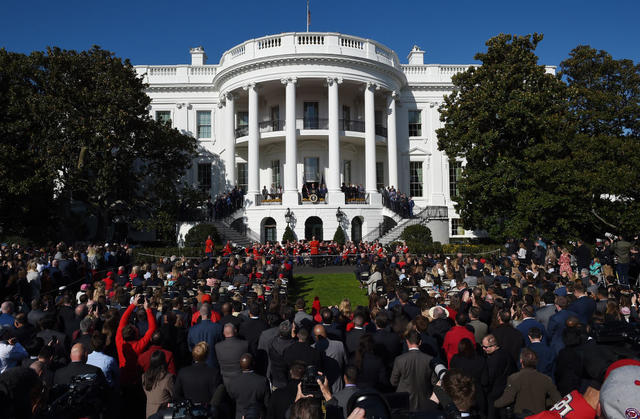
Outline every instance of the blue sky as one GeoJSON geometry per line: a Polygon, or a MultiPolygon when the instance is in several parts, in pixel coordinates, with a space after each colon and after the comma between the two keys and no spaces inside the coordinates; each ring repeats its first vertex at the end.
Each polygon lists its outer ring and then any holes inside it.
{"type": "MultiPolygon", "coordinates": [[[[395,50],[403,63],[413,43],[426,50],[425,63],[459,64],[472,63],[474,54],[485,49],[485,40],[501,32],[522,34],[541,32],[546,36],[537,51],[541,64],[556,65],[567,57],[570,50],[581,43],[609,51],[615,58],[627,58],[640,62],[640,0],[602,1],[583,0],[491,1],[363,0],[311,0],[311,31],[341,32],[374,39],[395,50]]],[[[191,1],[139,0],[100,2],[89,0],[9,1],[4,2],[0,16],[0,46],[9,50],[26,53],[53,45],[68,49],[85,49],[95,44],[131,60],[133,64],[179,64],[189,62],[189,47],[203,45],[211,63],[217,63],[223,51],[247,39],[275,33],[305,30],[306,0],[234,1],[191,1]]]]}

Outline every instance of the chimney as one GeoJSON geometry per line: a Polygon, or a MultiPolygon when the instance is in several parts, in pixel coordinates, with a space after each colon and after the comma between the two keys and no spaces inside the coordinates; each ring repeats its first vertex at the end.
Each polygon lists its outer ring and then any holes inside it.
{"type": "Polygon", "coordinates": [[[414,45],[408,56],[408,64],[411,65],[424,65],[424,51],[420,49],[420,47],[416,45],[414,45]]]}
{"type": "Polygon", "coordinates": [[[191,59],[191,65],[194,66],[202,66],[206,64],[206,61],[207,57],[205,53],[204,49],[201,45],[197,47],[193,48],[190,49],[191,59]]]}

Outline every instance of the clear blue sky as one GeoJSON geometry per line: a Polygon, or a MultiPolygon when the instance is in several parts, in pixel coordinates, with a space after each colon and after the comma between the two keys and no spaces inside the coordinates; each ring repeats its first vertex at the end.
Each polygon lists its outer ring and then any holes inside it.
{"type": "MultiPolygon", "coordinates": [[[[413,43],[426,50],[425,63],[459,64],[472,63],[474,54],[482,50],[487,39],[501,32],[522,34],[541,32],[546,36],[537,51],[541,64],[558,65],[576,45],[585,44],[608,51],[616,58],[627,58],[640,62],[640,0],[604,1],[578,0],[498,1],[356,0],[311,0],[311,31],[341,32],[374,39],[395,50],[403,63],[413,43]]],[[[27,53],[53,45],[68,49],[86,49],[95,44],[131,60],[133,64],[179,64],[189,62],[188,48],[203,45],[211,63],[217,63],[222,52],[247,39],[276,33],[305,30],[306,0],[177,1],[155,0],[114,0],[105,3],[91,0],[20,0],[3,2],[0,18],[0,46],[12,51],[27,53]]]]}

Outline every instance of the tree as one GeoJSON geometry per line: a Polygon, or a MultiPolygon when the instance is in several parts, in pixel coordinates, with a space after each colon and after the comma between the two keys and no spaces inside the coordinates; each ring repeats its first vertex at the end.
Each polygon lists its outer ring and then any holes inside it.
{"type": "Polygon", "coordinates": [[[202,247],[204,250],[205,243],[209,235],[211,236],[215,244],[221,244],[222,240],[216,228],[211,224],[203,223],[195,226],[190,229],[185,236],[185,247],[202,247]]]}
{"type": "Polygon", "coordinates": [[[344,231],[341,226],[338,226],[338,227],[333,237],[333,241],[341,245],[344,245],[345,241],[346,240],[344,231]]]}
{"type": "Polygon", "coordinates": [[[291,226],[287,226],[284,232],[282,239],[282,243],[293,242],[297,241],[296,240],[295,234],[293,231],[290,227],[291,226]]]}
{"type": "Polygon", "coordinates": [[[400,235],[401,240],[408,242],[421,242],[427,244],[432,244],[432,234],[429,228],[420,224],[416,224],[406,227],[400,235]]]}
{"type": "Polygon", "coordinates": [[[580,180],[586,187],[594,217],[598,218],[600,228],[616,230],[621,233],[638,233],[640,227],[640,162],[640,66],[627,59],[615,60],[608,52],[581,45],[572,50],[569,57],[560,64],[561,73],[568,85],[570,109],[576,125],[576,156],[584,170],[580,180]]]}
{"type": "MultiPolygon", "coordinates": [[[[0,126],[0,134],[11,134],[0,150],[8,160],[5,169],[11,171],[24,165],[38,169],[31,180],[49,188],[46,196],[54,200],[64,218],[77,224],[77,219],[92,215],[98,220],[97,238],[104,238],[107,226],[116,220],[127,222],[159,216],[173,218],[177,216],[175,203],[180,189],[179,180],[189,166],[196,147],[196,140],[152,119],[147,112],[151,100],[144,91],[146,87],[129,62],[116,57],[110,52],[95,46],[91,50],[79,52],[50,48],[45,52],[35,52],[28,56],[1,51],[2,74],[7,68],[15,70],[2,90],[14,93],[5,102],[13,111],[9,120],[0,126]],[[81,203],[86,212],[79,218],[70,212],[71,203],[81,203]],[[26,95],[17,97],[19,91],[26,95]],[[18,153],[10,154],[13,148],[18,153]]],[[[9,189],[19,192],[29,188],[29,183],[10,180],[9,189]]]]}
{"type": "Polygon", "coordinates": [[[440,109],[444,127],[437,130],[439,148],[445,151],[449,158],[463,160],[465,164],[459,184],[459,194],[453,197],[466,229],[485,230],[495,238],[541,234],[557,238],[571,237],[581,232],[593,220],[586,208],[585,189],[576,179],[579,172],[572,154],[573,128],[567,105],[567,90],[560,78],[546,72],[544,66],[538,65],[535,49],[543,36],[539,34],[521,36],[501,34],[487,41],[487,51],[474,56],[483,63],[451,78],[455,89],[445,100],[440,109]]]}

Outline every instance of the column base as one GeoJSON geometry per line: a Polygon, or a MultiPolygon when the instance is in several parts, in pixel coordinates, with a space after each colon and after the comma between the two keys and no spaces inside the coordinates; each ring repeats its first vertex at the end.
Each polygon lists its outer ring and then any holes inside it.
{"type": "Polygon", "coordinates": [[[382,198],[380,193],[378,192],[368,192],[369,196],[369,205],[377,205],[381,206],[382,204],[382,198]]]}
{"type": "Polygon", "coordinates": [[[298,200],[298,192],[296,191],[284,191],[282,197],[282,205],[286,207],[297,206],[299,201],[298,200]]]}
{"type": "Polygon", "coordinates": [[[344,206],[345,204],[345,195],[343,192],[339,191],[328,191],[327,196],[328,204],[331,205],[344,206]]]}

